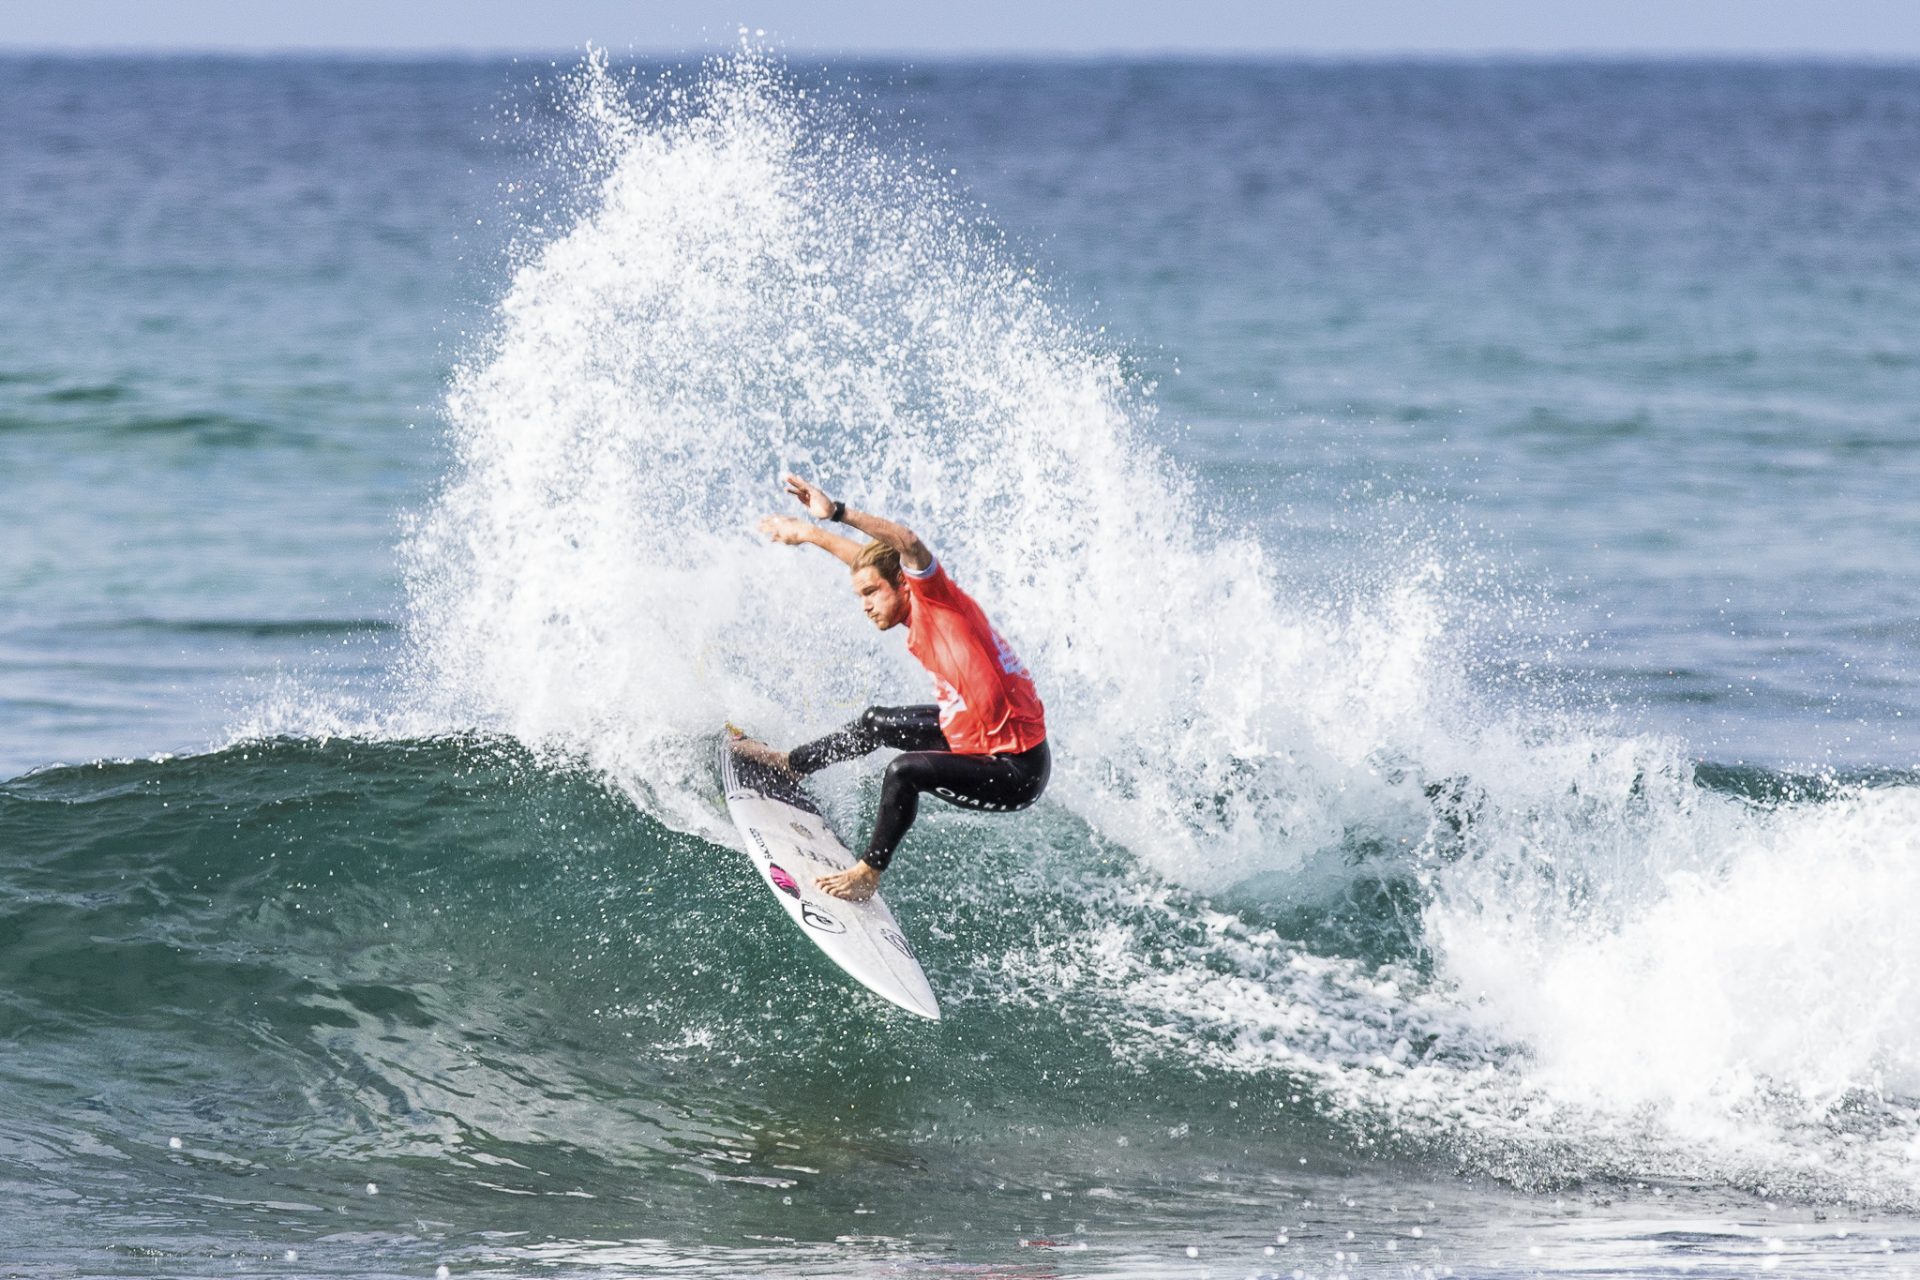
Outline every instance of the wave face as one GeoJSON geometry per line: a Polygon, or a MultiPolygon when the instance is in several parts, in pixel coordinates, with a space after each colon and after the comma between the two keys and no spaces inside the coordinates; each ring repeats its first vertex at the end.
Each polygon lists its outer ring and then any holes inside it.
{"type": "MultiPolygon", "coordinates": [[[[1910,1204],[1912,1138],[1899,906],[1910,872],[1873,837],[1907,821],[1912,788],[1842,794],[1770,825],[1729,792],[1695,790],[1692,808],[1750,819],[1724,871],[1674,880],[1650,907],[1570,910],[1579,893],[1492,926],[1518,896],[1467,902],[1458,876],[1421,904],[1410,887],[1350,885],[1339,911],[1225,911],[1157,875],[1058,805],[1013,824],[931,812],[915,834],[914,872],[890,886],[947,1014],[935,1027],[868,999],[800,941],[734,852],[660,823],[597,772],[551,764],[508,739],[255,741],[208,756],[46,770],[0,787],[5,1032],[16,1047],[1,1108],[10,1180],[31,1193],[0,1233],[8,1257],[30,1263],[40,1239],[103,1240],[193,1273],[253,1245],[351,1275],[538,1263],[571,1275],[630,1265],[883,1270],[932,1247],[992,1258],[1020,1239],[1146,1257],[1185,1237],[1256,1251],[1273,1226],[1333,1242],[1357,1226],[1372,1252],[1421,1224],[1447,1249],[1446,1219],[1486,1212],[1472,1179],[1485,1171],[1526,1189],[1687,1184],[1888,1209],[1910,1204]],[[1434,935],[1432,969],[1404,936],[1414,919],[1434,935]],[[1804,1005],[1797,1033],[1780,1028],[1780,1008],[1804,1005]]],[[[866,785],[836,798],[855,818],[874,798],[866,785]]]]}
{"type": "Polygon", "coordinates": [[[13,1178],[46,1189],[33,1213],[0,1225],[0,1247],[19,1260],[51,1229],[194,1263],[247,1239],[384,1275],[403,1258],[538,1259],[519,1245],[646,1240],[683,1259],[747,1237],[799,1246],[864,1225],[876,1241],[1005,1241],[1102,1222],[1176,1221],[1200,1207],[1166,1185],[1173,1168],[1209,1169],[1250,1140],[1313,1161],[1315,1175],[1350,1164],[1290,1072],[1242,1073],[1206,1062],[1206,1028],[1180,1029],[1158,995],[1136,1000],[1112,982],[1124,970],[1168,988],[1253,979],[1262,967],[1333,1021],[1296,1039],[1343,1058],[1386,1050],[1381,1034],[1339,1010],[1374,1006],[1374,978],[1290,955],[1273,936],[1137,880],[1064,814],[1043,814],[1018,839],[984,843],[968,821],[933,819],[917,840],[921,874],[894,887],[948,1015],[938,1028],[871,1001],[804,945],[733,852],[663,826],[587,771],[551,768],[511,741],[256,741],[208,756],[45,770],[0,787],[0,837],[15,854],[4,875],[5,1032],[17,1047],[1,1108],[13,1178]]]}

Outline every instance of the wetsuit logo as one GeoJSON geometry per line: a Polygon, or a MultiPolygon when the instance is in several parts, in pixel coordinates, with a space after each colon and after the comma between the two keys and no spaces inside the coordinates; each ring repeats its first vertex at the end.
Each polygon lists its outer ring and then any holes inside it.
{"type": "Polygon", "coordinates": [[[1002,804],[955,792],[944,786],[936,786],[933,790],[936,795],[959,807],[996,812],[1010,812],[1025,808],[1030,801],[1018,804],[1002,804]]]}
{"type": "Polygon", "coordinates": [[[845,926],[830,914],[808,902],[802,901],[800,911],[802,921],[812,927],[825,933],[838,934],[846,932],[845,926]]]}
{"type": "Polygon", "coordinates": [[[798,898],[802,895],[800,888],[793,876],[777,864],[769,863],[768,872],[771,880],[775,887],[792,897],[798,898]]]}

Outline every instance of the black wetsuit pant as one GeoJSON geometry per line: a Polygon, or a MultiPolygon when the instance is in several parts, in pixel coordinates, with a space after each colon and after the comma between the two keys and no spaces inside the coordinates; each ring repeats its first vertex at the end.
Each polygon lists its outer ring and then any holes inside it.
{"type": "Polygon", "coordinates": [[[862,860],[883,871],[917,815],[920,794],[927,791],[957,806],[990,811],[1011,811],[1028,807],[1043,793],[1050,774],[1050,753],[1045,741],[1023,753],[995,755],[957,754],[950,749],[939,725],[937,706],[869,707],[857,720],[821,738],[790,750],[789,766],[803,776],[887,746],[904,752],[887,765],[874,829],[862,860]]]}

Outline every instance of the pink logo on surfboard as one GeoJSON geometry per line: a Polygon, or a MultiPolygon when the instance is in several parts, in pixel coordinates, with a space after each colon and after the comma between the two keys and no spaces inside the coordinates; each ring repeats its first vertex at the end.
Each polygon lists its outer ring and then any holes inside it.
{"type": "Polygon", "coordinates": [[[779,865],[770,863],[768,869],[769,876],[776,888],[793,897],[797,898],[801,897],[801,889],[794,877],[779,865]]]}

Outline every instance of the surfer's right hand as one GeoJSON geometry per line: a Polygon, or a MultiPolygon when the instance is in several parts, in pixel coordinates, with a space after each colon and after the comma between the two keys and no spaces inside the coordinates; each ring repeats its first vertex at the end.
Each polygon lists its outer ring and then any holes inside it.
{"type": "Polygon", "coordinates": [[[774,542],[789,545],[802,545],[810,541],[813,526],[799,517],[770,515],[761,520],[758,527],[760,532],[774,542]]]}

